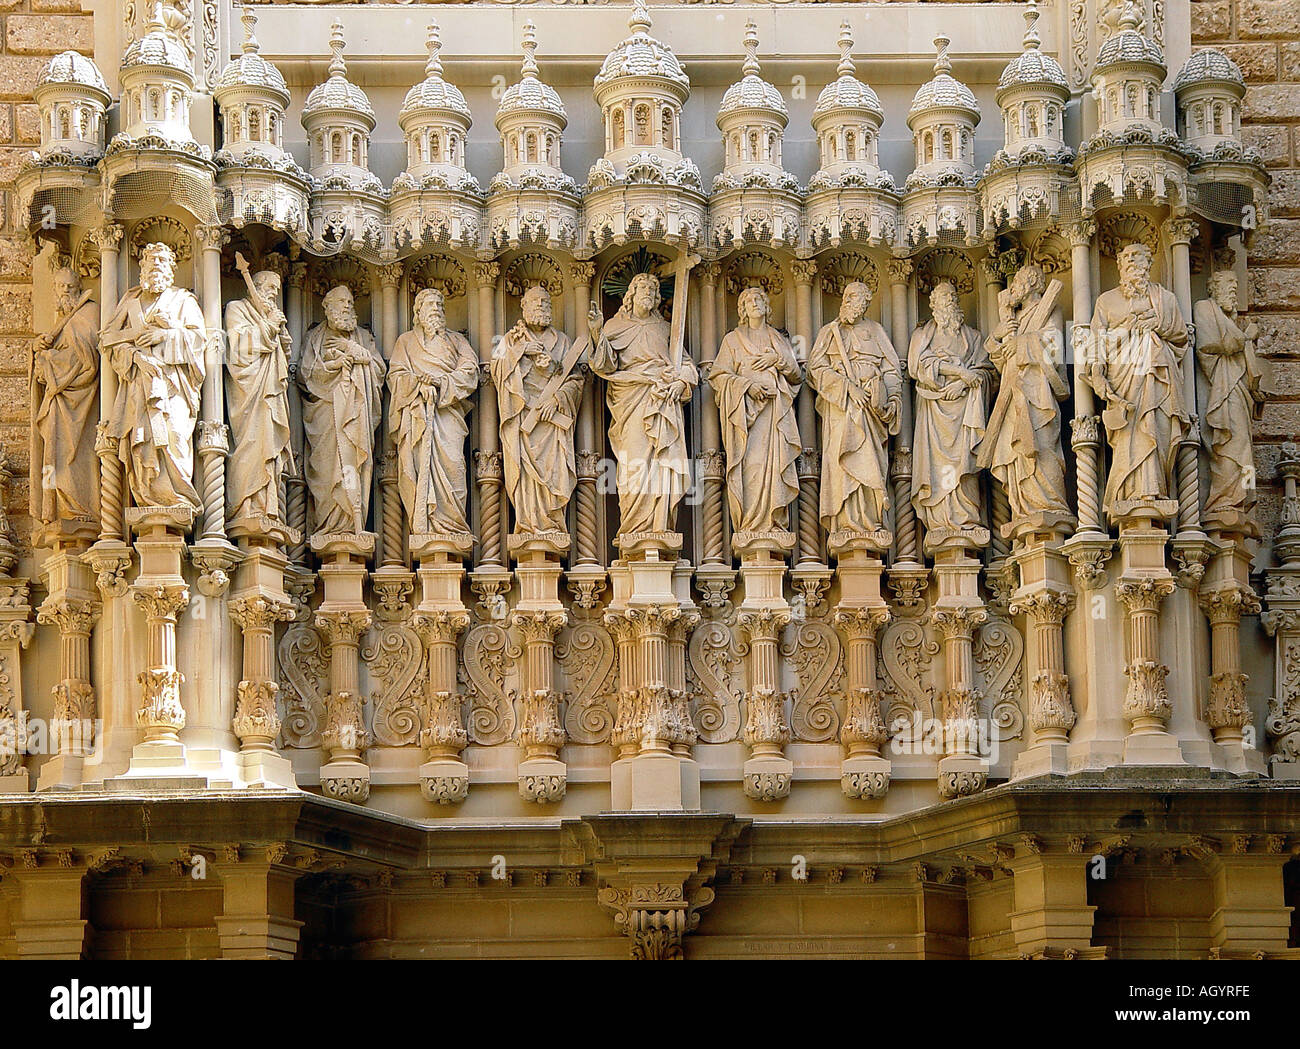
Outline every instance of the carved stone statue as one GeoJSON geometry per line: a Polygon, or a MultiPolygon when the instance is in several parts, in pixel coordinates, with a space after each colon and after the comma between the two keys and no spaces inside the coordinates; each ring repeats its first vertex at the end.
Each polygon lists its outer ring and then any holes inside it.
{"type": "Polygon", "coordinates": [[[1235,273],[1221,270],[1210,279],[1210,298],[1196,303],[1193,310],[1197,356],[1205,381],[1205,409],[1203,417],[1206,443],[1209,449],[1209,490],[1202,513],[1202,523],[1208,528],[1258,535],[1251,517],[1256,502],[1257,486],[1252,441],[1252,421],[1259,417],[1265,399],[1262,384],[1266,377],[1266,364],[1257,358],[1254,344],[1259,331],[1253,322],[1241,323],[1237,313],[1239,289],[1235,273]]]}
{"type": "Polygon", "coordinates": [[[428,287],[417,294],[414,306],[416,327],[397,338],[388,372],[391,423],[397,452],[399,492],[410,530],[413,534],[453,534],[469,532],[466,513],[469,500],[464,446],[469,432],[464,419],[478,382],[478,359],[465,336],[446,328],[444,296],[440,291],[428,287]]]}
{"type": "Polygon", "coordinates": [[[64,267],[54,272],[53,281],[58,321],[51,331],[38,337],[33,358],[33,378],[36,385],[35,444],[32,450],[33,482],[31,491],[33,516],[45,524],[97,521],[98,484],[95,433],[99,415],[99,307],[83,292],[77,271],[64,267]]]}
{"type": "Polygon", "coordinates": [[[994,372],[978,331],[966,325],[957,292],[951,283],[941,282],[930,294],[932,318],[915,330],[910,341],[908,365],[916,391],[912,502],[927,531],[926,548],[931,551],[960,536],[982,545],[988,537],[980,525],[979,471],[975,460],[986,430],[988,391],[994,372]]]}
{"type": "Polygon", "coordinates": [[[803,376],[788,339],[769,324],[770,308],[768,297],[760,287],[743,290],[738,300],[738,326],[724,337],[708,377],[718,403],[727,462],[726,482],[733,527],[737,532],[767,532],[787,529],[789,504],[798,496],[797,460],[801,447],[794,404],[803,376]]]}
{"type": "Polygon", "coordinates": [[[565,509],[576,485],[574,430],[583,389],[586,341],[575,347],[567,335],[553,327],[551,297],[543,286],[528,288],[521,300],[522,317],[496,347],[489,369],[498,395],[505,481],[515,513],[517,533],[566,532],[565,509]]]}
{"type": "Polygon", "coordinates": [[[1061,446],[1058,402],[1069,397],[1069,386],[1058,365],[1063,361],[1063,326],[1057,299],[1062,286],[1055,280],[1049,289],[1040,267],[1031,264],[1021,267],[998,299],[1000,317],[984,347],[1001,375],[999,390],[977,460],[978,467],[990,470],[1007,492],[1012,517],[1005,531],[1009,537],[1026,527],[1049,528],[1074,524],[1067,501],[1064,460],[1061,446]]]}
{"type": "Polygon", "coordinates": [[[315,531],[322,534],[364,532],[370,499],[375,430],[379,424],[385,365],[372,336],[358,325],[352,292],[341,284],[326,294],[322,303],[326,320],[308,331],[297,379],[303,391],[303,415],[306,434],[306,480],[315,505],[315,531]]]}
{"type": "Polygon", "coordinates": [[[1183,393],[1182,362],[1188,339],[1187,329],[1173,293],[1150,281],[1151,251],[1144,245],[1134,242],[1118,253],[1120,286],[1099,296],[1091,323],[1092,348],[1087,369],[1090,384],[1108,404],[1103,417],[1113,455],[1104,500],[1106,511],[1114,520],[1132,516],[1166,518],[1176,511],[1174,472],[1178,446],[1191,422],[1183,393]]]}
{"type": "Polygon", "coordinates": [[[293,468],[288,397],[288,358],[292,342],[281,306],[281,278],[275,271],[263,270],[252,276],[249,297],[229,302],[224,315],[228,341],[225,384],[227,409],[235,443],[227,464],[226,487],[231,520],[264,518],[283,523],[285,515],[281,500],[281,478],[293,468]]]}
{"type": "Polygon", "coordinates": [[[611,418],[609,437],[617,459],[621,534],[670,531],[675,523],[676,509],[689,483],[689,460],[686,445],[683,403],[689,400],[699,377],[695,365],[685,356],[676,361],[670,344],[670,325],[658,314],[659,282],[652,274],[639,274],[631,280],[619,312],[601,327],[599,314],[593,309],[587,317],[593,341],[592,370],[606,380],[611,418]]]}
{"type": "Polygon", "coordinates": [[[899,432],[902,390],[902,378],[895,350],[883,327],[866,316],[871,299],[870,287],[855,281],[845,287],[838,319],[824,326],[818,334],[808,360],[808,381],[817,394],[817,408],[822,420],[822,460],[820,515],[828,533],[877,533],[884,529],[889,497],[887,445],[889,436],[899,432]]]}
{"type": "Polygon", "coordinates": [[[187,507],[197,513],[203,508],[192,482],[194,459],[193,439],[205,370],[205,326],[199,305],[193,293],[174,286],[175,254],[165,243],[146,244],[140,258],[140,285],[126,293],[100,336],[103,353],[120,380],[114,405],[107,421],[107,435],[117,441],[131,498],[141,507],[187,507]]]}

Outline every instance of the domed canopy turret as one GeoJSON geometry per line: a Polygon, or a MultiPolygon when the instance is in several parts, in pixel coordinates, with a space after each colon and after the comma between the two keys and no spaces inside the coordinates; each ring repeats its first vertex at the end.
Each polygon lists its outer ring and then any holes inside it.
{"type": "Polygon", "coordinates": [[[406,172],[414,178],[440,171],[458,185],[469,180],[465,165],[465,139],[472,122],[469,108],[461,91],[443,79],[443,69],[439,54],[441,47],[440,30],[436,21],[430,21],[427,32],[427,49],[426,78],[408,91],[397,120],[406,138],[408,157],[406,172]]]}
{"type": "Polygon", "coordinates": [[[655,81],[675,94],[684,102],[689,92],[689,79],[680,62],[668,46],[648,34],[653,22],[644,0],[634,0],[633,10],[628,23],[632,33],[609,53],[594,81],[596,102],[603,107],[612,89],[622,80],[655,81]]]}
{"type": "Polygon", "coordinates": [[[122,89],[122,129],[126,140],[148,139],[161,140],[169,146],[185,147],[194,143],[189,123],[191,98],[194,82],[190,59],[181,42],[168,30],[163,19],[162,4],[158,3],[143,37],[131,44],[123,59],[120,74],[122,89]]]}
{"type": "Polygon", "coordinates": [[[383,187],[368,169],[369,135],[376,125],[375,113],[365,92],[348,80],[343,55],[345,43],[342,23],[335,21],[331,26],[329,78],[315,87],[308,96],[301,119],[308,138],[311,176],[327,184],[339,180],[369,190],[378,190],[383,187]]]}
{"type": "Polygon", "coordinates": [[[908,185],[931,180],[942,175],[974,176],[974,129],[980,118],[980,110],[971,90],[951,76],[952,65],[948,53],[950,38],[941,35],[934,40],[938,54],[934,68],[935,76],[916,92],[906,123],[913,132],[916,161],[908,185]]]}
{"type": "Polygon", "coordinates": [[[223,149],[238,159],[251,152],[257,152],[274,159],[287,157],[283,147],[283,126],[290,95],[283,77],[275,66],[261,56],[254,32],[257,19],[251,9],[246,7],[241,18],[245,34],[241,53],[222,70],[213,93],[220,109],[225,136],[223,149]]]}
{"type": "Polygon", "coordinates": [[[560,147],[567,118],[563,104],[557,92],[539,79],[539,69],[536,61],[537,37],[535,24],[530,19],[523,25],[521,80],[505,89],[494,123],[500,133],[504,152],[504,172],[513,177],[530,168],[540,168],[553,175],[562,176],[560,161],[560,147]]]}
{"type": "Polygon", "coordinates": [[[1064,110],[1069,98],[1069,87],[1062,68],[1056,60],[1040,50],[1041,39],[1037,30],[1039,14],[1035,0],[1031,1],[1025,13],[1026,29],[1023,40],[1023,52],[1007,65],[999,81],[996,99],[1002,113],[1004,128],[1004,149],[1013,158],[1032,147],[1039,147],[1050,156],[1064,149],[1064,110]]]}
{"type": "Polygon", "coordinates": [[[951,76],[952,65],[948,55],[950,40],[944,35],[934,39],[938,54],[934,69],[935,76],[919,88],[914,97],[907,120],[909,127],[915,127],[914,120],[929,111],[943,109],[964,112],[977,122],[980,116],[978,104],[971,90],[951,76]]]}
{"type": "Polygon", "coordinates": [[[1163,78],[1165,67],[1164,57],[1161,49],[1157,43],[1140,32],[1141,20],[1133,0],[1126,0],[1118,25],[1120,29],[1100,45],[1094,67],[1094,76],[1115,66],[1132,65],[1145,65],[1158,69],[1163,78]]]}
{"type": "Polygon", "coordinates": [[[853,169],[872,175],[878,174],[878,136],[885,117],[883,108],[875,92],[855,76],[855,65],[852,58],[853,38],[848,21],[841,22],[838,44],[841,55],[837,68],[837,79],[823,89],[816,103],[811,122],[818,139],[821,167],[818,176],[853,169]]]}
{"type": "Polygon", "coordinates": [[[365,92],[346,79],[346,64],[343,57],[345,44],[342,24],[336,20],[332,25],[330,46],[332,55],[328,69],[329,78],[310,92],[305,102],[301,118],[304,128],[314,118],[322,114],[343,112],[369,119],[369,129],[375,126],[375,112],[365,92]]]}
{"type": "Polygon", "coordinates": [[[84,160],[89,160],[103,153],[105,133],[105,113],[111,98],[102,76],[93,61],[74,51],[65,51],[51,59],[38,81],[33,96],[39,110],[41,130],[41,153],[48,155],[62,150],[84,160]]]}
{"type": "Polygon", "coordinates": [[[1241,142],[1241,104],[1246,88],[1241,70],[1228,56],[1214,49],[1203,49],[1191,55],[1176,78],[1174,85],[1179,117],[1179,131],[1187,144],[1210,155],[1222,144],[1239,146],[1241,142]]]}
{"type": "Polygon", "coordinates": [[[724,95],[716,122],[724,140],[725,150],[724,172],[718,179],[725,182],[764,173],[778,180],[782,174],[782,133],[788,122],[787,107],[778,90],[759,76],[760,66],[757,56],[759,41],[756,26],[752,19],[747,22],[743,45],[746,55],[742,68],[743,78],[730,86],[724,95]]]}
{"type": "Polygon", "coordinates": [[[1140,19],[1133,0],[1126,0],[1117,32],[1101,45],[1092,76],[1092,91],[1097,103],[1099,132],[1121,137],[1136,127],[1143,127],[1153,136],[1158,136],[1161,129],[1159,98],[1166,71],[1161,49],[1139,31],[1140,19]]]}

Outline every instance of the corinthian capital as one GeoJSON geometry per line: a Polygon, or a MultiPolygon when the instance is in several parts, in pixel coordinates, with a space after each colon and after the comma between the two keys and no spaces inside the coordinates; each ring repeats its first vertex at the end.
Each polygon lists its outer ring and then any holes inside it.
{"type": "Polygon", "coordinates": [[[483,262],[474,264],[473,270],[474,282],[478,287],[494,287],[500,276],[501,270],[500,264],[496,262],[483,262]]]}
{"type": "Polygon", "coordinates": [[[914,264],[908,259],[891,259],[886,266],[889,284],[906,284],[915,270],[914,264]]]}
{"type": "Polygon", "coordinates": [[[470,617],[468,611],[457,609],[441,609],[433,611],[416,611],[412,617],[412,625],[426,645],[437,643],[454,643],[461,632],[468,626],[470,617]]]}
{"type": "Polygon", "coordinates": [[[982,606],[958,606],[956,607],[936,607],[929,615],[929,622],[934,625],[941,638],[945,641],[956,638],[970,638],[975,630],[988,620],[988,613],[982,606]]]}
{"type": "Polygon", "coordinates": [[[789,610],[765,608],[754,610],[741,610],[737,618],[739,627],[749,638],[751,642],[762,640],[775,641],[779,639],[784,629],[791,620],[791,614],[789,610]]]}
{"type": "Polygon", "coordinates": [[[134,598],[139,605],[149,621],[172,619],[187,605],[189,598],[188,586],[180,583],[170,584],[136,585],[132,591],[134,598]]]}
{"type": "Polygon", "coordinates": [[[346,609],[322,612],[318,610],[316,614],[317,627],[331,644],[357,645],[360,637],[371,626],[372,614],[368,609],[346,609]]]}
{"type": "Polygon", "coordinates": [[[124,225],[109,223],[89,230],[89,235],[96,246],[101,252],[118,250],[124,235],[124,225]]]}
{"type": "Polygon", "coordinates": [[[818,271],[817,263],[813,260],[795,260],[792,264],[792,273],[796,285],[810,285],[815,278],[818,271]]]}

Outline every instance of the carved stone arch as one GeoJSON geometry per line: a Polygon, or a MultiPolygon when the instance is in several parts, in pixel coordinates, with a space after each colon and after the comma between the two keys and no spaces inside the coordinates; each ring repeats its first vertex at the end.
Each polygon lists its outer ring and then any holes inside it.
{"type": "Polygon", "coordinates": [[[130,253],[132,258],[138,261],[143,247],[151,243],[163,243],[169,246],[175,254],[178,264],[191,260],[193,244],[189,231],[181,221],[167,216],[158,216],[143,220],[135,226],[129,239],[130,253]]]}
{"type": "Polygon", "coordinates": [[[858,282],[866,284],[875,296],[879,286],[879,271],[874,261],[864,252],[840,251],[818,257],[817,262],[821,289],[825,294],[841,298],[847,284],[858,282]]]}
{"type": "Polygon", "coordinates": [[[1039,267],[1048,278],[1071,268],[1071,251],[1069,242],[1057,226],[1053,225],[1046,228],[1038,235],[1028,253],[1027,261],[1039,267]]]}
{"type": "Polygon", "coordinates": [[[446,299],[454,299],[466,295],[467,279],[465,270],[461,263],[452,256],[436,253],[426,255],[411,263],[408,269],[412,294],[416,294],[428,288],[434,288],[442,292],[446,299]]]}
{"type": "Polygon", "coordinates": [[[1113,258],[1129,243],[1140,242],[1149,248],[1154,255],[1158,255],[1159,241],[1159,233],[1154,223],[1140,212],[1132,211],[1117,211],[1106,217],[1099,225],[1098,248],[1101,255],[1113,258]]]}
{"type": "Polygon", "coordinates": [[[928,295],[937,285],[946,281],[952,284],[960,295],[968,295],[975,291],[975,268],[966,254],[956,248],[940,246],[933,249],[922,256],[917,265],[917,286],[921,294],[928,295]]]}
{"type": "Polygon", "coordinates": [[[759,286],[770,296],[780,295],[784,289],[784,279],[780,264],[773,256],[758,250],[749,250],[737,254],[725,264],[726,289],[729,295],[738,295],[749,287],[759,286]]]}
{"type": "Polygon", "coordinates": [[[335,258],[317,263],[312,276],[311,289],[316,296],[323,296],[334,287],[340,284],[347,286],[356,300],[368,298],[371,292],[370,275],[364,263],[352,256],[340,256],[335,258]]]}
{"type": "Polygon", "coordinates": [[[558,263],[548,255],[536,252],[529,252],[518,256],[506,266],[504,274],[504,287],[507,295],[519,299],[530,287],[543,286],[554,300],[563,294],[564,287],[563,276],[558,263]]]}

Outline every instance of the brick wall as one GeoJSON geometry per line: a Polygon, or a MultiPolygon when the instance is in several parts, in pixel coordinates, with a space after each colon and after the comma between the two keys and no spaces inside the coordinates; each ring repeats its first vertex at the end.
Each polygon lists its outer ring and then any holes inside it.
{"type": "Polygon", "coordinates": [[[1245,143],[1261,150],[1273,179],[1270,204],[1271,222],[1256,233],[1249,247],[1250,309],[1261,329],[1260,351],[1271,360],[1277,396],[1268,404],[1255,430],[1260,478],[1265,486],[1261,494],[1260,521],[1266,537],[1278,528],[1279,497],[1275,469],[1280,442],[1300,437],[1300,3],[1295,0],[1193,0],[1191,21],[1194,46],[1214,46],[1224,51],[1241,66],[1248,85],[1243,111],[1245,143]]]}
{"type": "Polygon", "coordinates": [[[71,48],[93,55],[93,15],[80,12],[79,0],[0,0],[0,133],[0,196],[3,227],[0,231],[0,391],[0,441],[9,454],[16,474],[7,505],[24,546],[31,532],[28,514],[28,421],[30,410],[25,376],[32,333],[31,270],[34,245],[18,231],[12,181],[22,157],[40,142],[37,108],[30,95],[50,56],[71,48]]]}

